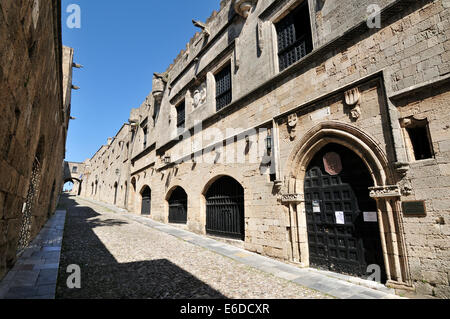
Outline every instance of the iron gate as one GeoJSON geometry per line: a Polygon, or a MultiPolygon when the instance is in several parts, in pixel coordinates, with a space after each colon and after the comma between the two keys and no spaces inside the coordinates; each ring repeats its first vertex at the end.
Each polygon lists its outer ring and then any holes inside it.
{"type": "Polygon", "coordinates": [[[142,201],[141,214],[144,215],[150,215],[151,213],[151,191],[149,187],[146,187],[142,193],[142,201]]]}
{"type": "Polygon", "coordinates": [[[22,251],[29,245],[31,233],[32,215],[33,207],[34,203],[39,192],[40,181],[41,175],[41,166],[39,160],[35,158],[32,169],[28,191],[26,199],[22,212],[22,218],[20,231],[17,251],[20,252],[22,251]]]}
{"type": "Polygon", "coordinates": [[[206,230],[208,234],[216,235],[244,240],[245,236],[244,215],[244,191],[241,185],[236,181],[229,177],[222,177],[211,186],[206,196],[206,230]]]}
{"type": "Polygon", "coordinates": [[[310,259],[311,265],[342,273],[363,277],[367,275],[367,265],[375,264],[380,266],[382,270],[382,279],[385,280],[384,262],[382,256],[382,251],[378,223],[364,221],[363,212],[377,212],[376,203],[369,196],[369,188],[372,182],[369,174],[363,163],[356,154],[345,148],[337,145],[331,144],[317,154],[308,168],[305,179],[305,202],[307,222],[310,259]],[[335,173],[327,173],[324,165],[326,155],[335,152],[342,160],[342,164],[334,165],[335,173]]]}
{"type": "Polygon", "coordinates": [[[173,192],[169,200],[169,223],[173,223],[186,224],[187,222],[187,195],[182,188],[178,187],[173,192]]]}

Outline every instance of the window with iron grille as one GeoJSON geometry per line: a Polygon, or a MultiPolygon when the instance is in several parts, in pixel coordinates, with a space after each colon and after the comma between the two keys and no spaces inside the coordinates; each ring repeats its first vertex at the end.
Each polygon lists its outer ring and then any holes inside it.
{"type": "Polygon", "coordinates": [[[280,71],[282,71],[305,56],[312,51],[312,41],[310,21],[308,6],[306,0],[300,6],[290,13],[278,23],[276,25],[278,40],[278,49],[279,65],[280,71]]]}
{"type": "Polygon", "coordinates": [[[184,128],[185,126],[185,103],[184,101],[176,107],[177,115],[177,128],[184,128]]]}
{"type": "Polygon", "coordinates": [[[231,71],[231,65],[229,65],[221,71],[215,75],[216,85],[216,110],[218,111],[226,106],[231,103],[232,99],[232,94],[231,71]]]}

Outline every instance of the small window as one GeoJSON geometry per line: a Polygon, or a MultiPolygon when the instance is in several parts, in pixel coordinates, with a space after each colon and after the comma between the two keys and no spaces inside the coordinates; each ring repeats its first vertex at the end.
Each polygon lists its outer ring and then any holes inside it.
{"type": "Polygon", "coordinates": [[[312,39],[309,12],[307,2],[305,0],[301,5],[276,24],[277,35],[278,39],[278,46],[279,68],[282,71],[305,56],[312,51],[312,39]]]}
{"type": "Polygon", "coordinates": [[[148,128],[146,125],[143,129],[144,140],[143,144],[143,148],[146,149],[147,145],[148,133],[148,128]]]}
{"type": "Polygon", "coordinates": [[[232,99],[232,91],[231,70],[231,66],[230,64],[221,71],[215,75],[216,85],[216,110],[218,111],[226,106],[231,103],[232,99]]]}
{"type": "Polygon", "coordinates": [[[72,169],[72,173],[77,173],[78,169],[77,166],[74,166],[72,169]]]}
{"type": "Polygon", "coordinates": [[[161,103],[160,101],[155,101],[154,108],[153,117],[152,115],[154,126],[155,126],[159,116],[161,103]]]}
{"type": "Polygon", "coordinates": [[[412,118],[407,119],[402,119],[402,125],[406,131],[407,145],[409,150],[410,158],[411,158],[417,161],[426,159],[430,159],[434,157],[434,155],[429,127],[428,121],[427,119],[419,120],[412,118]]]}
{"type": "Polygon", "coordinates": [[[184,101],[176,107],[177,115],[177,128],[184,128],[185,126],[185,103],[184,101]]]}

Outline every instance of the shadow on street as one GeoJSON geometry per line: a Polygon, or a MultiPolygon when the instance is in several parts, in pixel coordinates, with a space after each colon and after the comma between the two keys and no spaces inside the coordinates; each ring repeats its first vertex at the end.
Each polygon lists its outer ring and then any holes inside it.
{"type": "Polygon", "coordinates": [[[92,229],[99,227],[114,227],[126,225],[128,222],[112,219],[101,219],[99,214],[92,208],[81,206],[71,197],[63,195],[60,200],[67,210],[56,295],[56,299],[197,299],[204,298],[225,299],[223,295],[181,268],[166,259],[127,263],[118,263],[92,229]],[[68,278],[71,274],[66,272],[68,266],[73,264],[78,265],[81,269],[81,289],[69,289],[66,283],[68,278]]]}

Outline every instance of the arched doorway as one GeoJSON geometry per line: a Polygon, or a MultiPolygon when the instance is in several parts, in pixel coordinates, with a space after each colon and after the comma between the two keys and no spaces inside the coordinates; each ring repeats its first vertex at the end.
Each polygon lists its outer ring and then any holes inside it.
{"type": "Polygon", "coordinates": [[[116,205],[117,201],[118,188],[118,184],[119,183],[115,182],[114,187],[114,205],[116,205]]]}
{"type": "Polygon", "coordinates": [[[176,187],[171,194],[168,201],[169,205],[169,223],[187,224],[187,195],[183,188],[180,187],[176,187]]]}
{"type": "Polygon", "coordinates": [[[317,152],[309,164],[305,174],[304,187],[306,216],[309,250],[309,259],[312,266],[351,275],[366,276],[369,265],[380,265],[382,281],[386,282],[386,276],[377,215],[377,203],[369,195],[369,188],[373,186],[373,180],[366,166],[359,156],[347,148],[338,144],[330,143],[317,152]]]}
{"type": "Polygon", "coordinates": [[[125,209],[127,207],[128,199],[128,183],[129,182],[125,181],[125,192],[124,201],[124,205],[125,209]]]}
{"type": "Polygon", "coordinates": [[[150,187],[146,186],[145,186],[141,192],[142,199],[141,214],[144,215],[148,215],[148,217],[151,213],[151,191],[150,187]]]}
{"type": "Polygon", "coordinates": [[[131,180],[131,186],[130,191],[131,189],[129,196],[130,196],[129,201],[128,203],[129,207],[128,209],[133,212],[135,212],[136,208],[135,205],[136,189],[137,191],[136,184],[136,179],[134,176],[131,180]]]}
{"type": "Polygon", "coordinates": [[[211,185],[206,193],[206,232],[209,234],[245,240],[244,208],[244,189],[236,180],[228,176],[223,176],[218,179],[211,185]]]}

